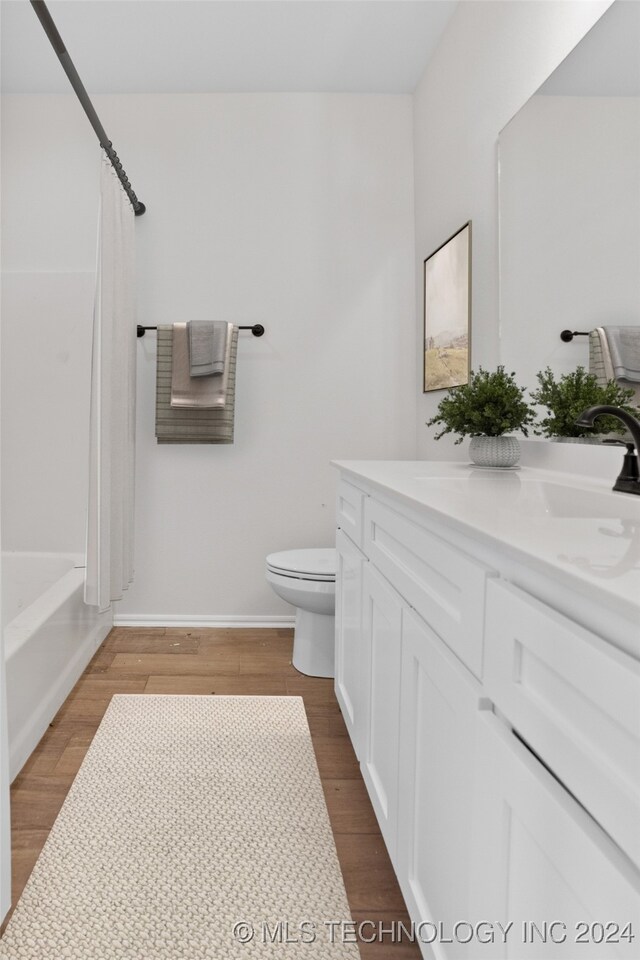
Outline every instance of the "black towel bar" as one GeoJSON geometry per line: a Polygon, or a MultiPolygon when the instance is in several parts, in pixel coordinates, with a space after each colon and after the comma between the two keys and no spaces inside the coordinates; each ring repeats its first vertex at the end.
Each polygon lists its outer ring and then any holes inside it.
{"type": "Polygon", "coordinates": [[[572,331],[567,328],[560,333],[560,337],[563,342],[571,342],[575,336],[589,336],[589,332],[576,331],[572,331]]]}
{"type": "MultiPolygon", "coordinates": [[[[262,337],[266,330],[262,324],[255,324],[253,325],[242,325],[237,328],[240,330],[250,330],[255,337],[262,337]]],[[[137,327],[137,337],[139,338],[144,336],[146,331],[158,330],[157,326],[145,326],[138,324],[137,327]]]]}

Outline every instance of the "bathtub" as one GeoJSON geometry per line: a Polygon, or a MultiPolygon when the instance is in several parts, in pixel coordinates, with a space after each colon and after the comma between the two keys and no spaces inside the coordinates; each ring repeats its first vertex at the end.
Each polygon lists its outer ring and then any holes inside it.
{"type": "Polygon", "coordinates": [[[99,614],[95,608],[86,606],[83,601],[84,577],[84,559],[81,555],[40,553],[2,552],[2,610],[5,651],[10,774],[11,780],[17,775],[112,625],[111,612],[99,614]]]}

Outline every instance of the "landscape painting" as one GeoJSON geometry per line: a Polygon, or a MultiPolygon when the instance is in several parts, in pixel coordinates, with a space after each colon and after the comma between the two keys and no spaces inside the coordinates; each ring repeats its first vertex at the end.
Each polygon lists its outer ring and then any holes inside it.
{"type": "Polygon", "coordinates": [[[470,221],[424,261],[424,392],[459,386],[468,382],[470,363],[470,267],[471,225],[470,221]]]}

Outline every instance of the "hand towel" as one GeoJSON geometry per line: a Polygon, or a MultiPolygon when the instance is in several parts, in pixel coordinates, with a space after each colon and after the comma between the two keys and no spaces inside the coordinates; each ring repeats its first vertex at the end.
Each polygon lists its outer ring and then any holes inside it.
{"type": "MultiPolygon", "coordinates": [[[[191,377],[189,371],[188,333],[186,323],[177,323],[173,325],[172,346],[171,407],[221,408],[225,406],[228,383],[228,357],[225,356],[225,371],[221,376],[191,377]]],[[[225,324],[229,329],[225,338],[227,354],[230,350],[233,324],[225,324]]]]}
{"type": "Polygon", "coordinates": [[[210,322],[204,321],[190,321],[187,325],[188,334],[190,377],[201,377],[222,374],[224,370],[228,331],[229,324],[219,321],[210,322]]]}
{"type": "Polygon", "coordinates": [[[640,381],[640,326],[607,326],[602,328],[605,332],[613,367],[615,379],[623,379],[635,383],[640,381]]]}
{"type": "MultiPolygon", "coordinates": [[[[234,439],[235,372],[238,334],[237,326],[233,331],[230,342],[227,385],[225,406],[211,408],[203,407],[171,406],[172,355],[173,351],[173,330],[171,325],[158,326],[157,340],[156,421],[156,435],[158,444],[232,444],[234,439]]],[[[193,383],[206,383],[208,379],[220,381],[221,377],[195,379],[193,383]]]]}

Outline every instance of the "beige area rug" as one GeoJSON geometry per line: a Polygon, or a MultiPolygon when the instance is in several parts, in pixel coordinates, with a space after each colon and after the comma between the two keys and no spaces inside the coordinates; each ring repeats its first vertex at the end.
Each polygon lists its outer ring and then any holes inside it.
{"type": "Polygon", "coordinates": [[[297,697],[253,697],[115,695],[57,819],[0,944],[0,957],[15,960],[233,960],[280,957],[284,960],[349,960],[359,957],[358,947],[345,942],[337,923],[348,923],[350,915],[302,700],[297,697]]]}

